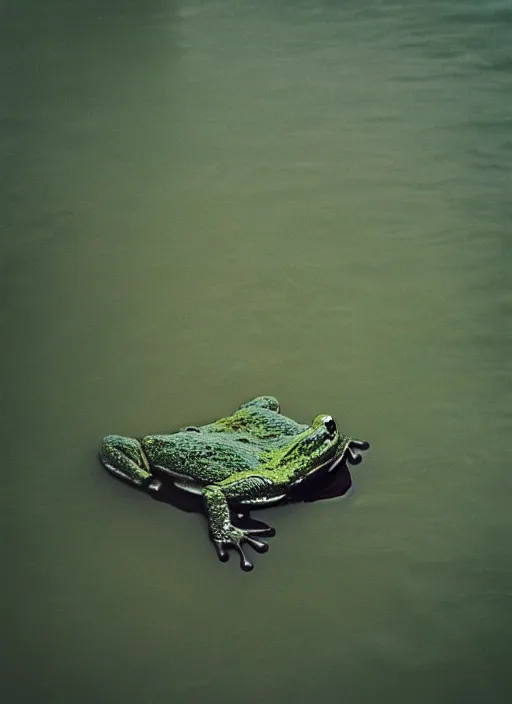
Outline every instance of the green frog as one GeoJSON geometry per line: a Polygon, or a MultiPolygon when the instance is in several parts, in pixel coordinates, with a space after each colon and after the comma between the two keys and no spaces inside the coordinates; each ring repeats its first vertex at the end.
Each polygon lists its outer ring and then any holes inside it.
{"type": "Polygon", "coordinates": [[[202,495],[210,528],[210,536],[221,561],[228,560],[228,548],[235,548],[240,556],[242,569],[249,571],[254,567],[243,550],[246,543],[258,552],[266,552],[269,545],[260,538],[275,535],[272,528],[240,528],[232,522],[230,509],[238,506],[261,507],[284,501],[299,484],[320,470],[333,471],[344,460],[357,465],[362,459],[359,451],[368,449],[369,443],[342,434],[331,415],[317,415],[310,425],[301,424],[281,414],[278,400],[271,396],[260,396],[240,406],[230,415],[203,426],[188,426],[175,433],[144,436],[141,440],[115,435],[107,435],[101,442],[100,458],[105,468],[115,475],[152,493],[160,492],[163,479],[169,478],[178,489],[202,495]]]}

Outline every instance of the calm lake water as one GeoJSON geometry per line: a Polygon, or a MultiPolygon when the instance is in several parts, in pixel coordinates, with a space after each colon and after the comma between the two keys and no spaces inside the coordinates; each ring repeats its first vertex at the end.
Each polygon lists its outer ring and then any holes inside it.
{"type": "Polygon", "coordinates": [[[9,680],[6,703],[80,704],[224,702],[395,704],[511,702],[512,610],[512,452],[512,3],[508,0],[211,1],[4,0],[0,12],[1,333],[6,413],[2,421],[8,549],[6,576],[12,588],[7,617],[9,680]],[[344,430],[373,442],[365,462],[353,471],[354,487],[344,498],[272,509],[262,516],[278,529],[267,556],[258,556],[251,575],[217,561],[203,518],[152,500],[107,476],[96,459],[98,440],[108,432],[139,436],[212,420],[262,392],[277,395],[286,414],[306,422],[319,412],[332,413],[344,430]]]}

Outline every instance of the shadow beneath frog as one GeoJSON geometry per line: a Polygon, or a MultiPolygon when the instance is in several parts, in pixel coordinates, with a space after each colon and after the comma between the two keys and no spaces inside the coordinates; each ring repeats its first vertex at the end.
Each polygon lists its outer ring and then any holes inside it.
{"type": "MultiPolygon", "coordinates": [[[[298,486],[290,491],[289,495],[284,499],[270,505],[274,507],[285,504],[306,503],[344,496],[352,486],[352,479],[346,462],[343,462],[332,471],[328,468],[322,472],[317,472],[310,478],[305,480],[298,486]]],[[[149,494],[153,499],[168,504],[185,512],[205,514],[204,504],[202,496],[190,493],[178,488],[171,482],[163,477],[158,477],[163,480],[159,492],[149,494]]],[[[239,527],[244,528],[267,527],[265,523],[251,518],[249,512],[265,510],[265,506],[258,507],[241,505],[233,507],[232,516],[233,523],[239,527]]]]}

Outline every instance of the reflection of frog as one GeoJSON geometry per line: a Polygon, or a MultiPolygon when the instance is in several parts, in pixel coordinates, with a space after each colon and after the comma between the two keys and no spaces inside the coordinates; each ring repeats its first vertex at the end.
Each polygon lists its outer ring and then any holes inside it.
{"type": "Polygon", "coordinates": [[[272,529],[241,529],[231,523],[230,505],[264,506],[283,500],[302,480],[323,468],[333,468],[346,459],[355,464],[362,460],[356,449],[365,450],[370,445],[341,434],[330,415],[318,415],[310,426],[300,424],[280,414],[277,399],[266,396],[257,398],[239,407],[232,415],[201,427],[187,427],[173,434],[144,436],[141,441],[115,435],[106,436],[101,443],[100,457],[103,464],[112,473],[151,492],[158,492],[162,485],[159,476],[171,478],[175,485],[183,490],[202,494],[209,522],[211,537],[221,560],[227,560],[226,547],[235,547],[240,554],[242,569],[253,569],[242,549],[244,541],[260,552],[265,552],[269,546],[256,536],[274,535],[272,529]]]}

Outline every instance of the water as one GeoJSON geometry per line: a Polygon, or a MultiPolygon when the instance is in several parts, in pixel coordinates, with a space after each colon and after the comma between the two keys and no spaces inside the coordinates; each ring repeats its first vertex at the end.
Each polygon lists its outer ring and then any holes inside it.
{"type": "Polygon", "coordinates": [[[5,377],[3,435],[9,583],[7,702],[88,703],[226,702],[474,703],[510,701],[511,609],[510,502],[512,243],[512,3],[472,1],[219,2],[84,2],[7,2],[0,11],[2,288],[1,335],[5,377]],[[273,509],[264,515],[279,532],[251,575],[217,561],[202,518],[151,500],[112,480],[96,462],[99,437],[110,432],[138,436],[211,420],[260,392],[278,395],[287,414],[305,422],[321,411],[333,414],[344,429],[373,442],[366,462],[354,471],[354,489],[343,499],[273,509]]]}

